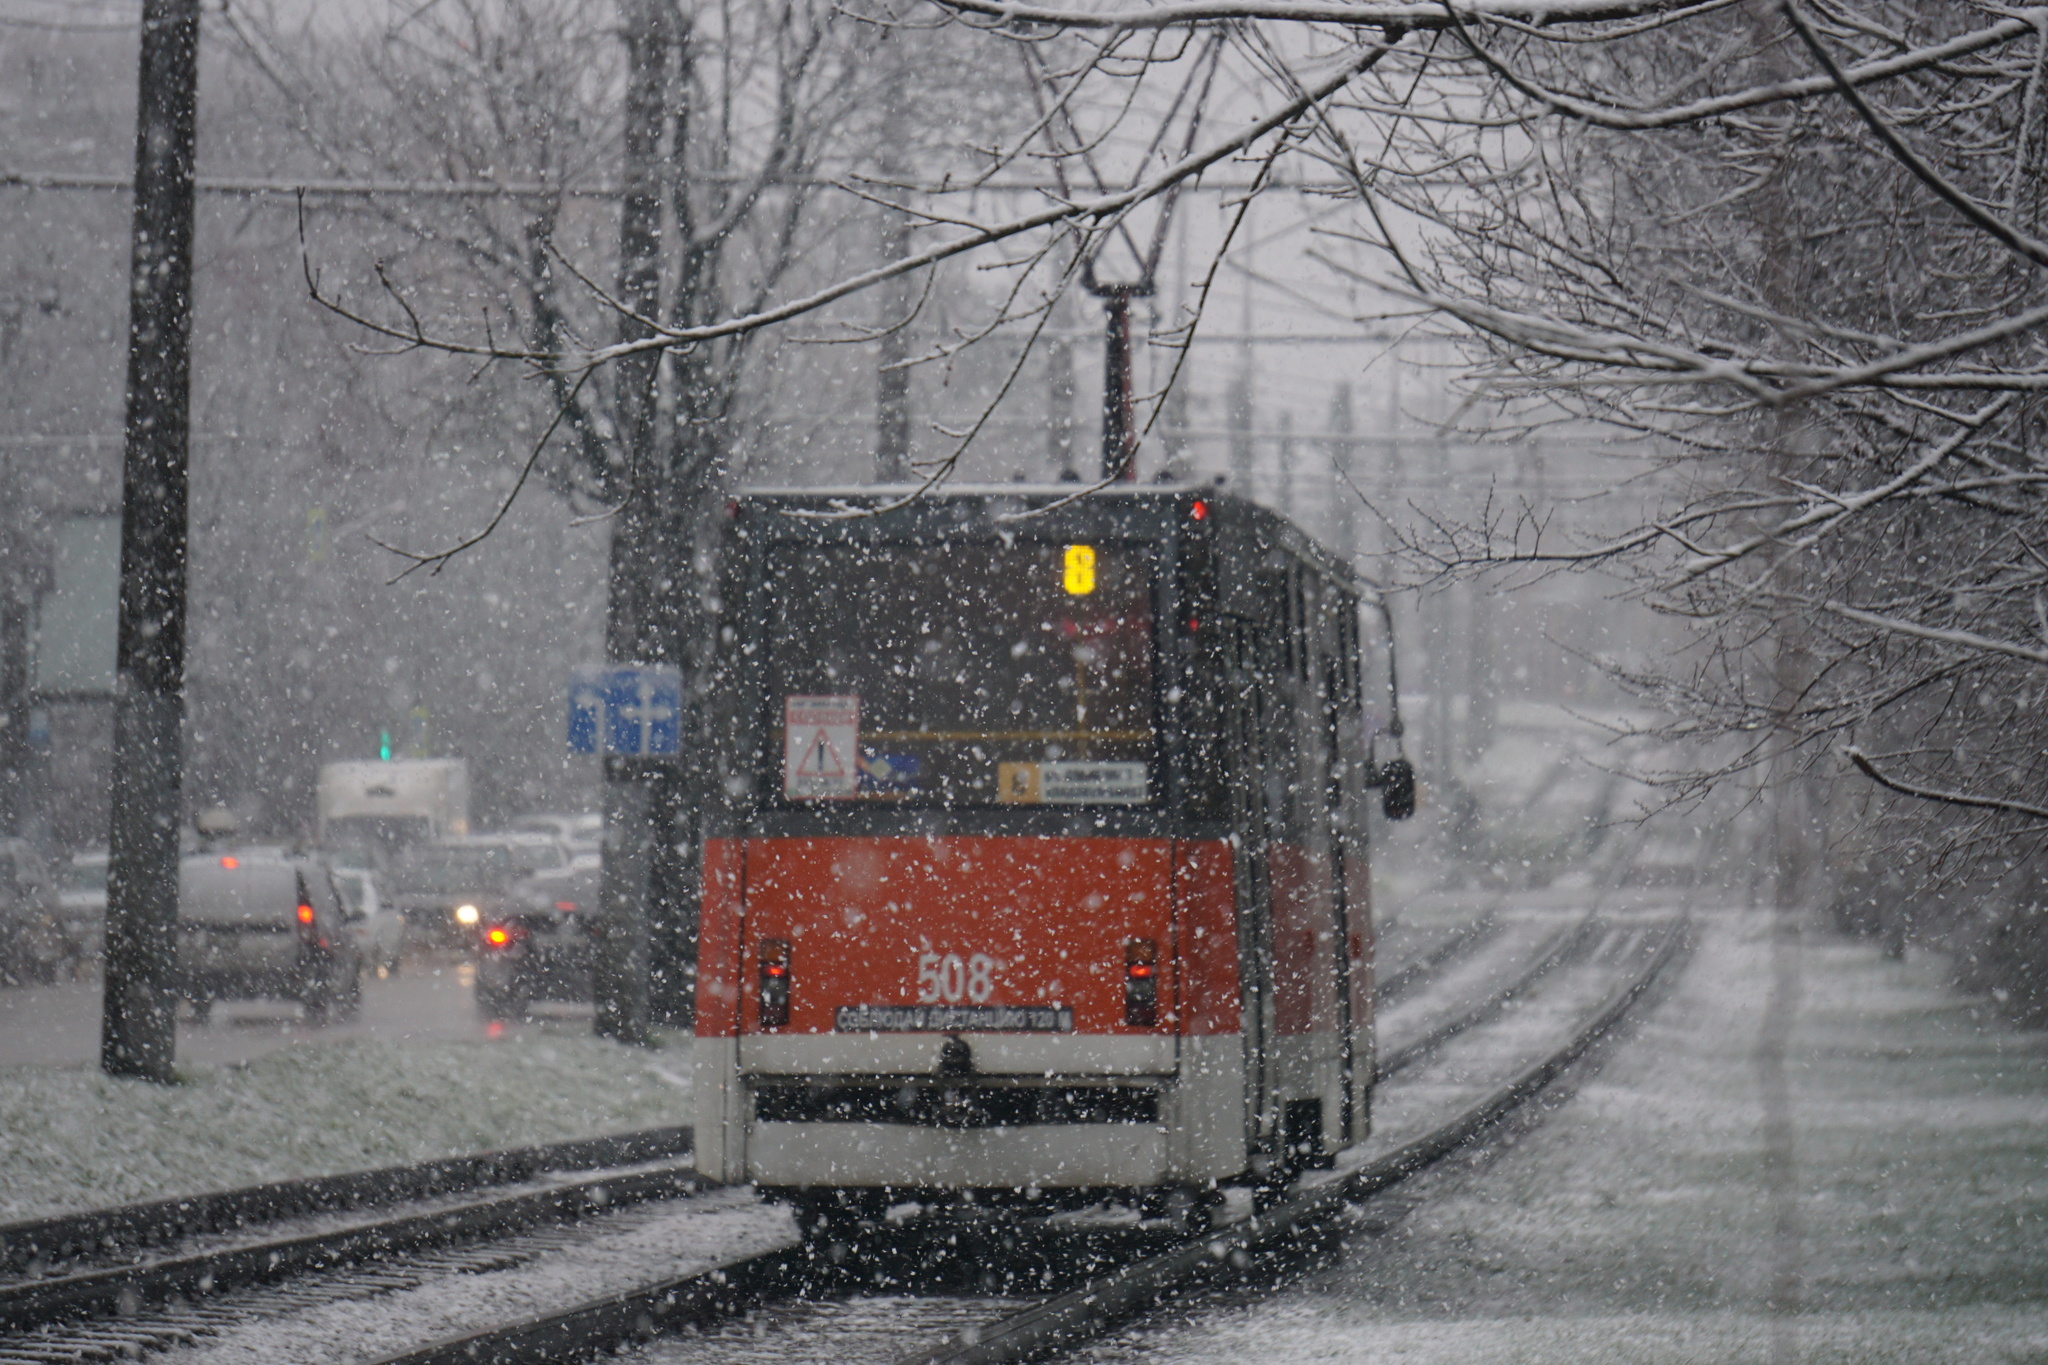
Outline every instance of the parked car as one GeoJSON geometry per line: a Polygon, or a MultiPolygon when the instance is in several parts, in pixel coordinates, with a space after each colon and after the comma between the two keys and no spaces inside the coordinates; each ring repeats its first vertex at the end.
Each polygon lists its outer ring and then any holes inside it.
{"type": "Polygon", "coordinates": [[[475,995],[479,1011],[488,1019],[520,1018],[534,1000],[587,1001],[592,998],[592,965],[596,946],[601,870],[588,866],[569,876],[532,877],[514,888],[500,911],[479,924],[475,995]]]}
{"type": "Polygon", "coordinates": [[[497,846],[505,849],[514,866],[517,880],[566,868],[572,860],[572,850],[553,834],[527,830],[510,830],[483,833],[450,843],[468,847],[497,846]]]}
{"type": "Polygon", "coordinates": [[[28,841],[17,838],[0,838],[0,979],[10,983],[51,983],[61,975],[75,974],[82,955],[82,946],[66,932],[42,861],[28,841]]]}
{"type": "Polygon", "coordinates": [[[536,832],[548,835],[571,850],[594,849],[601,844],[603,835],[603,816],[599,814],[535,813],[515,819],[512,823],[513,830],[536,832]]]}
{"type": "Polygon", "coordinates": [[[107,904],[108,854],[104,848],[76,853],[59,867],[55,893],[55,908],[68,936],[77,943],[85,960],[98,960],[103,956],[107,904]]]}
{"type": "Polygon", "coordinates": [[[359,1005],[363,959],[345,920],[344,904],[326,867],[310,859],[214,850],[181,859],[175,974],[178,993],[191,1002],[195,1015],[204,1020],[216,1000],[276,998],[299,1001],[310,1020],[352,1017],[359,1005]]]}
{"type": "Polygon", "coordinates": [[[361,954],[366,968],[388,975],[397,973],[407,923],[404,914],[381,896],[376,875],[364,868],[332,868],[332,875],[344,907],[344,920],[361,954]]]}

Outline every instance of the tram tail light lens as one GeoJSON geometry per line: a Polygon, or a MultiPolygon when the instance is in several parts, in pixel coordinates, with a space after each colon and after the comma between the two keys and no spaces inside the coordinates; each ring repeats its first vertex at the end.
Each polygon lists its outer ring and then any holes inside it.
{"type": "Polygon", "coordinates": [[[759,1024],[763,1029],[782,1028],[789,1023],[792,949],[788,941],[776,939],[763,939],[760,951],[760,983],[759,1024]]]}
{"type": "Polygon", "coordinates": [[[1156,1025],[1158,1012],[1158,954],[1156,941],[1151,939],[1132,939],[1127,942],[1125,954],[1125,1024],[1134,1027],[1152,1027],[1156,1025]]]}

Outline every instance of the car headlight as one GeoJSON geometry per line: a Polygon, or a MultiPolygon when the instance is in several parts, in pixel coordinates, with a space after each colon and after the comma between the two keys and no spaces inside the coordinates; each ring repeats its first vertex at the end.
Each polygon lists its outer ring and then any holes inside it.
{"type": "Polygon", "coordinates": [[[480,917],[478,907],[473,904],[463,904],[456,907],[454,914],[457,921],[464,925],[473,925],[477,923],[480,917]]]}

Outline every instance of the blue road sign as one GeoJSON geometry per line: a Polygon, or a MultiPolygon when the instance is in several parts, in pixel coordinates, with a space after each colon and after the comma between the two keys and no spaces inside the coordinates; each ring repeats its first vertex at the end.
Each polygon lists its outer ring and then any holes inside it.
{"type": "Polygon", "coordinates": [[[681,682],[679,669],[655,666],[612,665],[576,668],[571,675],[568,699],[567,738],[571,752],[608,754],[640,757],[673,756],[679,752],[681,725],[681,682]]]}

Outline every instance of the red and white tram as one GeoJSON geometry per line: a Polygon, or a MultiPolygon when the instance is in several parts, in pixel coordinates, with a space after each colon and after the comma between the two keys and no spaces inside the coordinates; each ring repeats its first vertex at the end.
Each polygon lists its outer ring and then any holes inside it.
{"type": "Polygon", "coordinates": [[[702,1172],[795,1200],[806,1221],[942,1193],[1062,1205],[1111,1195],[1206,1207],[1219,1183],[1282,1181],[1291,1170],[1321,1164],[1367,1131],[1374,1066],[1372,931],[1366,859],[1367,790],[1374,780],[1362,703],[1358,592],[1346,567],[1273,512],[1208,489],[1120,487],[1050,508],[1073,491],[1009,488],[952,491],[871,516],[830,515],[880,501],[875,492],[753,492],[734,503],[725,550],[715,736],[719,806],[706,815],[697,1002],[696,1155],[702,1172]]]}

